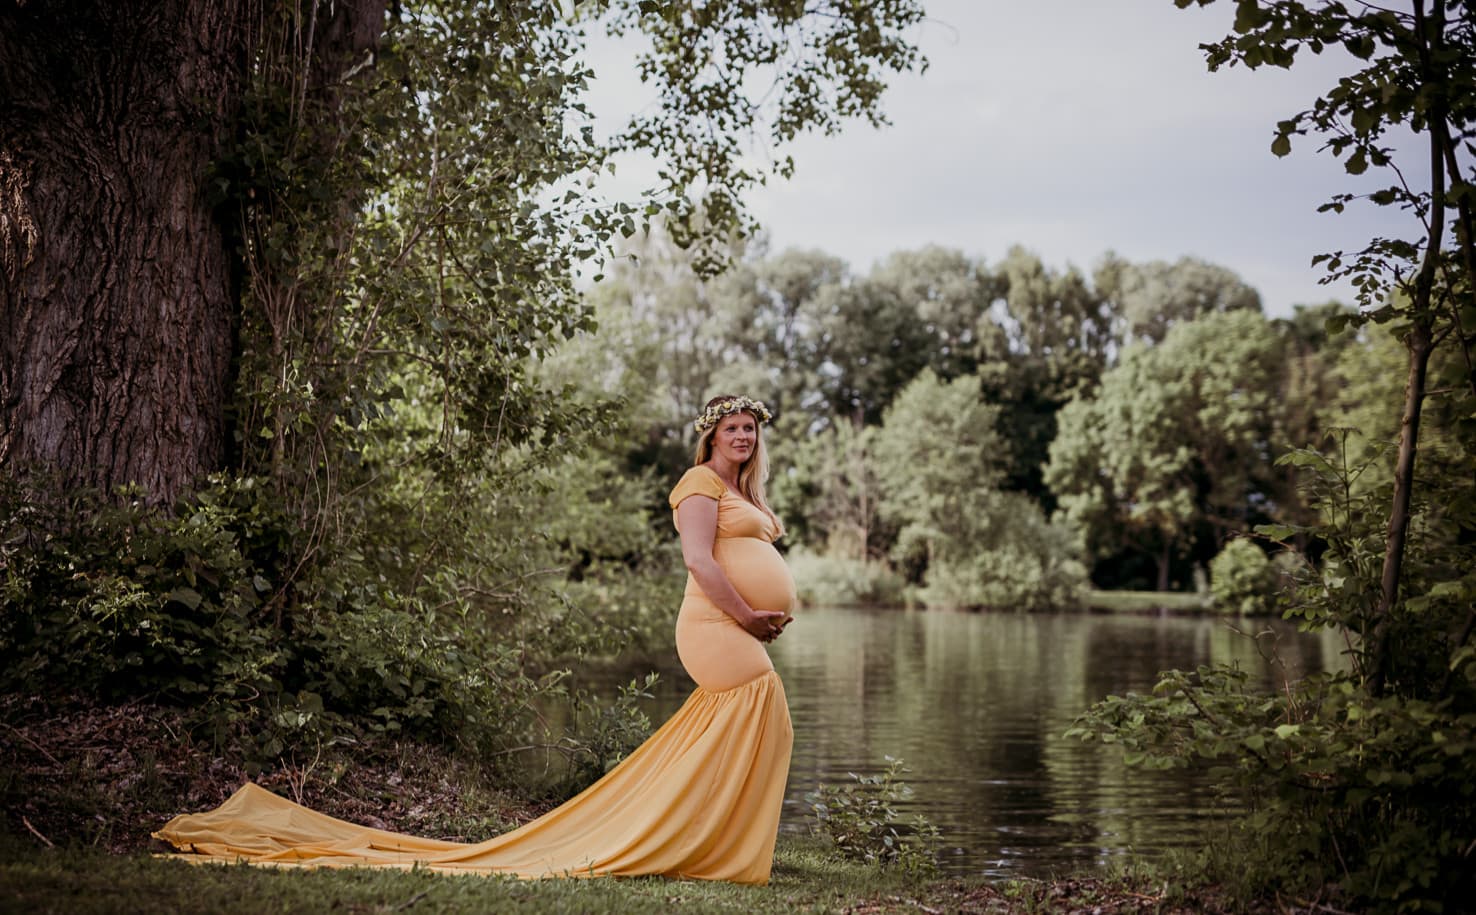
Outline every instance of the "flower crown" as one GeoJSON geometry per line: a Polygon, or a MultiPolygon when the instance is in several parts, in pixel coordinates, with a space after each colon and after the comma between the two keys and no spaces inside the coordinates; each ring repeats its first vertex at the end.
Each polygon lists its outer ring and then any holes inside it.
{"type": "Polygon", "coordinates": [[[738,396],[719,401],[707,407],[702,414],[694,423],[694,429],[700,434],[714,427],[722,417],[739,412],[750,412],[757,418],[760,424],[769,422],[773,415],[763,403],[744,396],[738,396]]]}

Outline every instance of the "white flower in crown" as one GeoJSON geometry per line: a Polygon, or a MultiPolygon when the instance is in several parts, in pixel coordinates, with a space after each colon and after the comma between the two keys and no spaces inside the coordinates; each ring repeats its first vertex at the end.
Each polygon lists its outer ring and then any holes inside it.
{"type": "Polygon", "coordinates": [[[751,412],[761,424],[769,422],[773,415],[763,403],[743,396],[724,400],[709,406],[694,423],[694,429],[700,434],[713,427],[724,416],[740,412],[751,412]]]}

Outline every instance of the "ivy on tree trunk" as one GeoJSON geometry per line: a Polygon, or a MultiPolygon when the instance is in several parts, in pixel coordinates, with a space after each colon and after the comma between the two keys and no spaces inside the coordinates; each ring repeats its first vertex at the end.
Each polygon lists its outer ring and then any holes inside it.
{"type": "Polygon", "coordinates": [[[305,5],[287,11],[260,0],[214,0],[210,2],[38,3],[0,1],[0,464],[23,474],[33,468],[57,474],[62,485],[108,489],[136,483],[150,501],[169,502],[221,465],[227,451],[227,412],[240,309],[240,268],[234,215],[213,190],[211,167],[231,139],[262,43],[286,30],[301,51],[302,91],[322,96],[334,91],[341,64],[370,47],[382,28],[385,5],[377,0],[305,5]]]}

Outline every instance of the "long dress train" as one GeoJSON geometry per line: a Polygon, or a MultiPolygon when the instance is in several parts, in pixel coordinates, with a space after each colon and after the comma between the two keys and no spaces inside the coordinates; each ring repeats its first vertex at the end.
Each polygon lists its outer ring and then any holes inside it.
{"type": "MultiPolygon", "coordinates": [[[[154,834],[196,861],[247,861],[274,865],[422,867],[444,872],[512,874],[527,878],[656,875],[767,884],[792,747],[792,731],[783,687],[762,645],[707,599],[689,577],[677,623],[676,640],[680,659],[698,687],[680,710],[644,743],[594,785],[556,809],[502,836],[473,844],[428,839],[360,826],[316,812],[248,782],[214,811],[177,816],[154,834]]],[[[755,608],[788,611],[794,603],[794,584],[773,543],[780,530],[768,516],[732,491],[709,469],[697,466],[687,473],[669,497],[672,508],[691,495],[718,500],[718,527],[713,554],[744,598],[755,608]]]]}

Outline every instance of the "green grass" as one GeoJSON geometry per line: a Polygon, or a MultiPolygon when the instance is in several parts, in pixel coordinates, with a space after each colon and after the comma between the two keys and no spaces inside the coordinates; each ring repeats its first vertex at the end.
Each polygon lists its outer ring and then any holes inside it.
{"type": "Polygon", "coordinates": [[[864,900],[872,906],[901,909],[923,896],[946,905],[946,898],[981,888],[946,880],[930,881],[839,860],[814,839],[783,837],[770,887],[753,887],[714,882],[654,878],[526,881],[501,877],[437,875],[429,872],[367,869],[297,871],[245,866],[195,865],[138,854],[115,856],[91,849],[40,849],[13,838],[0,847],[0,911],[39,913],[117,913],[194,912],[208,913],[331,912],[497,913],[512,912],[569,913],[602,912],[636,913],[697,912],[748,913],[827,912],[849,908],[864,900]]]}
{"type": "Polygon", "coordinates": [[[830,912],[869,913],[934,912],[1035,913],[1089,910],[1104,913],[1196,913],[1225,911],[1221,899],[1120,878],[1065,878],[1053,881],[1025,880],[998,883],[912,876],[839,859],[817,838],[780,836],[772,882],[765,888],[716,882],[641,878],[524,881],[509,877],[444,875],[423,871],[360,869],[289,870],[241,865],[197,865],[141,854],[111,855],[94,848],[45,849],[14,835],[0,834],[0,912],[112,915],[116,913],[206,913],[213,915],[332,912],[357,914],[410,912],[419,915],[507,913],[767,913],[830,912]]]}
{"type": "Polygon", "coordinates": [[[1190,614],[1211,613],[1208,597],[1197,593],[1141,591],[1111,591],[1089,590],[1084,601],[1090,609],[1115,613],[1145,613],[1161,611],[1190,614]]]}

